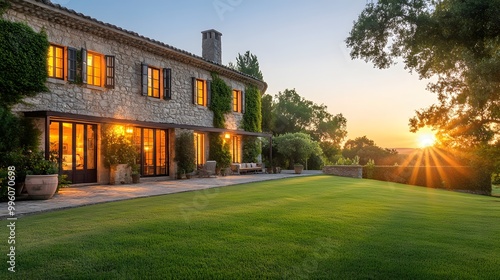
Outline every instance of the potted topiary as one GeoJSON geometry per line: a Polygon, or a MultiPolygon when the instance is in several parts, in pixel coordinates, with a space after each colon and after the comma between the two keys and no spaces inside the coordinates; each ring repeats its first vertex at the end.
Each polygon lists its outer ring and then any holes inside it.
{"type": "Polygon", "coordinates": [[[131,165],[131,171],[132,183],[137,184],[135,183],[139,183],[140,179],[140,168],[139,164],[135,163],[131,165]]]}
{"type": "Polygon", "coordinates": [[[27,174],[25,180],[25,187],[31,199],[50,199],[54,195],[58,188],[58,166],[56,162],[52,160],[45,159],[43,150],[42,152],[36,152],[28,153],[27,158],[27,174]]]}
{"type": "Polygon", "coordinates": [[[177,163],[177,175],[178,179],[185,179],[187,174],[192,174],[196,167],[195,160],[196,162],[196,158],[194,142],[194,135],[190,132],[185,131],[180,133],[176,138],[175,143],[175,160],[177,163]]]}
{"type": "Polygon", "coordinates": [[[303,170],[304,165],[303,167],[303,165],[299,163],[295,163],[294,166],[295,175],[296,174],[301,174],[303,170]]]}
{"type": "Polygon", "coordinates": [[[109,184],[124,183],[130,183],[133,179],[126,174],[131,174],[131,168],[136,162],[137,153],[136,148],[130,138],[121,133],[112,126],[103,127],[102,146],[105,166],[110,168],[110,177],[109,184]]]}

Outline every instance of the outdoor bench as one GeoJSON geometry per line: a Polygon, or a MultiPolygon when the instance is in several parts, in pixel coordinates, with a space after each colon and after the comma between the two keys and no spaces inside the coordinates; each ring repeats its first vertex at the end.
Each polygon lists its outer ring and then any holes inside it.
{"type": "Polygon", "coordinates": [[[257,172],[263,172],[264,168],[262,164],[258,163],[236,163],[231,165],[231,169],[232,173],[236,173],[238,174],[252,172],[256,173],[257,172]]]}

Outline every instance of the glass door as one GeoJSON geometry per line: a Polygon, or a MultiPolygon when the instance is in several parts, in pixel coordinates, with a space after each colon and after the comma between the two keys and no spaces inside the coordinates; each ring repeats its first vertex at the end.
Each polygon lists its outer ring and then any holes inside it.
{"type": "Polygon", "coordinates": [[[95,145],[96,139],[96,125],[90,124],[83,124],[67,122],[52,121],[50,124],[50,132],[49,139],[51,152],[57,156],[61,174],[66,174],[69,180],[74,184],[95,182],[97,181],[96,158],[96,149],[95,145]]]}

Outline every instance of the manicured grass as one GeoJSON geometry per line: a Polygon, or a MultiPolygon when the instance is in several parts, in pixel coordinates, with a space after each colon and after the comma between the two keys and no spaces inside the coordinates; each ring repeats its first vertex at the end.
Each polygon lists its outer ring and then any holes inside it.
{"type": "MultiPolygon", "coordinates": [[[[179,279],[304,279],[497,279],[500,273],[500,198],[482,196],[375,181],[324,176],[312,176],[234,186],[194,192],[96,205],[20,218],[17,222],[16,235],[16,273],[10,276],[16,279],[179,279]]],[[[0,278],[7,279],[7,265],[4,260],[0,278]]],[[[2,252],[7,252],[6,240],[2,245],[2,252]]]]}

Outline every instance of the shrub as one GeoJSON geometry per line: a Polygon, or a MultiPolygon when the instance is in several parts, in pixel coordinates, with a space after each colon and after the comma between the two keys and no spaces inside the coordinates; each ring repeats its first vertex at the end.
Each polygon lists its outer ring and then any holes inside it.
{"type": "Polygon", "coordinates": [[[209,136],[210,147],[209,152],[209,156],[210,160],[216,161],[216,169],[217,173],[222,169],[230,166],[232,160],[231,156],[230,147],[229,143],[224,143],[223,139],[219,133],[210,133],[209,136]]]}
{"type": "Polygon", "coordinates": [[[136,147],[134,145],[131,138],[126,136],[118,130],[117,131],[117,126],[111,125],[103,126],[102,146],[105,166],[108,168],[112,165],[117,164],[127,164],[131,166],[136,163],[137,153],[136,147]]]}
{"type": "MultiPolygon", "coordinates": [[[[463,166],[372,166],[372,179],[378,180],[436,188],[442,188],[467,191],[480,194],[491,195],[491,175],[473,167],[463,166]]],[[[370,166],[363,166],[363,177],[368,178],[370,166]]]]}
{"type": "Polygon", "coordinates": [[[196,167],[195,161],[196,161],[196,153],[194,145],[194,137],[192,132],[185,131],[180,133],[176,138],[175,151],[175,161],[177,161],[177,168],[178,172],[183,171],[186,173],[190,173],[194,171],[196,167]]]}

